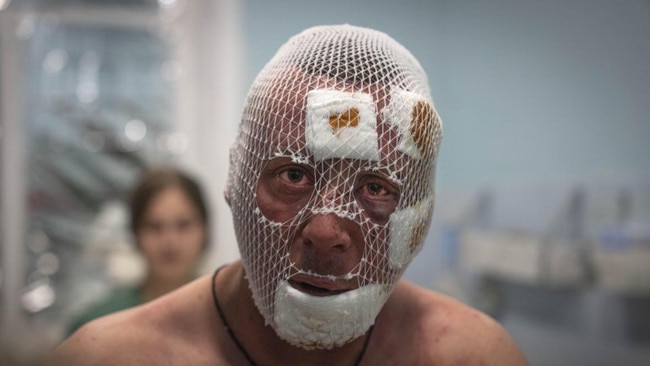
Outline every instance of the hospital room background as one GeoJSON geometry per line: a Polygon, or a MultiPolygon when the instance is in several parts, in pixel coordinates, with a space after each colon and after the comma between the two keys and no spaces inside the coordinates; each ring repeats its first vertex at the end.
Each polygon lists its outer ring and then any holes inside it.
{"type": "Polygon", "coordinates": [[[510,0],[294,1],[235,0],[0,0],[0,365],[33,365],[63,338],[65,326],[75,314],[114,286],[135,280],[143,267],[128,232],[125,196],[140,171],[150,165],[173,162],[201,178],[214,213],[212,225],[213,246],[204,263],[204,273],[238,257],[230,215],[222,194],[226,177],[229,145],[233,140],[247,87],[275,50],[292,35],[313,25],[346,23],[383,30],[412,51],[428,75],[433,98],[444,125],[444,137],[437,166],[435,215],[424,247],[406,272],[405,279],[457,298],[495,317],[512,335],[532,365],[649,365],[650,353],[650,0],[567,0],[531,1],[510,0]]]}

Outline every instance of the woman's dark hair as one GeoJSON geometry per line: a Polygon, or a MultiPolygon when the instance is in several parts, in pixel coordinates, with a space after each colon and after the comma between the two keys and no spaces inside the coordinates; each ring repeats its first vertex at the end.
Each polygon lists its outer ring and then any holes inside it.
{"type": "Polygon", "coordinates": [[[140,178],[133,191],[130,198],[130,210],[131,216],[130,227],[133,234],[137,236],[138,229],[142,226],[145,213],[152,201],[159,193],[168,188],[179,188],[185,193],[197,210],[205,229],[205,242],[203,248],[205,251],[210,241],[208,238],[209,213],[205,199],[201,188],[197,181],[186,173],[176,168],[158,168],[145,171],[140,178]]]}

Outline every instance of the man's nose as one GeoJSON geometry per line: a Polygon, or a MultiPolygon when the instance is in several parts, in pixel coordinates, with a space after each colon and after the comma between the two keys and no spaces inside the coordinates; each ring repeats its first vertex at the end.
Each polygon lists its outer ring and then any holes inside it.
{"type": "Polygon", "coordinates": [[[331,251],[338,252],[346,252],[352,245],[352,239],[348,230],[349,220],[340,217],[333,213],[328,213],[324,214],[316,214],[311,217],[302,231],[303,241],[305,245],[314,247],[313,249],[326,253],[331,251]]]}

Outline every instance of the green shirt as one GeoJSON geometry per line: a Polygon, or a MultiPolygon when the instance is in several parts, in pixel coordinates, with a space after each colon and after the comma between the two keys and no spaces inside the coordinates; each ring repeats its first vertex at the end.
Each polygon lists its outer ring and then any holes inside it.
{"type": "Polygon", "coordinates": [[[74,319],[68,331],[69,336],[86,323],[97,318],[116,312],[137,306],[143,303],[142,299],[137,287],[121,287],[113,290],[106,298],[91,306],[74,319]]]}

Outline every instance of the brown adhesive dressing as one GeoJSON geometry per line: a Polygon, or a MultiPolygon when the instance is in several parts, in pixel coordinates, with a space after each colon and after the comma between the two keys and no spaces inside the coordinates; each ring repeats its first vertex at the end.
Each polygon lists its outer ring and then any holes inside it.
{"type": "Polygon", "coordinates": [[[435,150],[431,147],[433,140],[435,115],[432,106],[428,103],[424,101],[420,101],[413,107],[412,116],[411,130],[414,142],[415,142],[422,156],[427,159],[430,159],[435,150]]]}
{"type": "Polygon", "coordinates": [[[332,129],[335,133],[340,129],[344,127],[357,127],[359,123],[359,111],[355,108],[351,108],[340,114],[336,114],[330,115],[329,120],[329,124],[332,129]]]}

